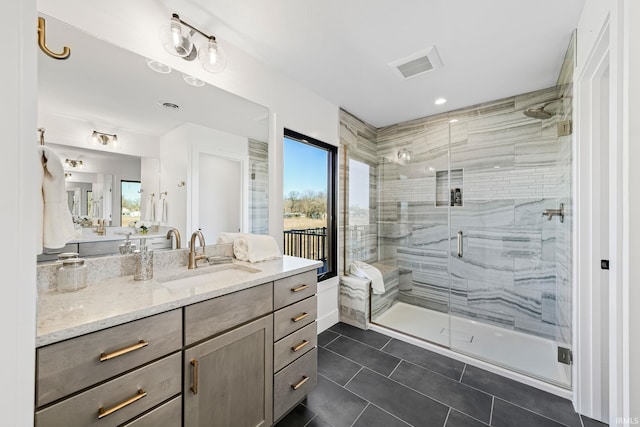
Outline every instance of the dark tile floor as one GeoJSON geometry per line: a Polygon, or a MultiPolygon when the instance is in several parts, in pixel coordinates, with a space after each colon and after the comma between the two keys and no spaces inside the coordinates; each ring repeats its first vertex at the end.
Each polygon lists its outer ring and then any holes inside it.
{"type": "Polygon", "coordinates": [[[319,335],[318,346],[318,384],[305,400],[278,423],[277,427],[331,426],[336,427],[405,427],[409,426],[460,427],[466,426],[527,427],[565,426],[574,427],[602,427],[606,425],[576,414],[570,402],[554,395],[373,331],[365,331],[340,323],[319,335]]]}

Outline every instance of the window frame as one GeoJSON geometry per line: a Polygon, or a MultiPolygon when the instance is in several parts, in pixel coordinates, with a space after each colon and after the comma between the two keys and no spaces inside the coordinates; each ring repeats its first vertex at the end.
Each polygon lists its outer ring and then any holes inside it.
{"type": "MultiPolygon", "coordinates": [[[[284,128],[284,137],[323,150],[327,152],[327,271],[318,274],[318,282],[337,276],[338,265],[337,252],[338,233],[337,220],[337,208],[338,192],[337,185],[338,163],[338,147],[286,128],[284,128]]],[[[287,166],[283,164],[283,169],[287,166]]]]}

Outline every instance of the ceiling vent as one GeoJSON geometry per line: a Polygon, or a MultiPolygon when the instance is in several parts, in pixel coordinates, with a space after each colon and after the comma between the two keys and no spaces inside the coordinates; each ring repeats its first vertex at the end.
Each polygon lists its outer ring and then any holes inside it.
{"type": "Polygon", "coordinates": [[[390,63],[388,64],[398,76],[404,79],[408,79],[435,69],[442,67],[442,62],[434,45],[432,46],[390,63]]]}

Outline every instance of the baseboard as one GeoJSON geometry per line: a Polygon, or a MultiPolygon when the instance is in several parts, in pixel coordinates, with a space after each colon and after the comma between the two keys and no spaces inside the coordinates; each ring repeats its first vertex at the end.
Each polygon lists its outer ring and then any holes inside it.
{"type": "Polygon", "coordinates": [[[317,323],[317,330],[318,334],[326,330],[335,324],[339,323],[339,313],[337,309],[336,309],[318,318],[317,323]]]}

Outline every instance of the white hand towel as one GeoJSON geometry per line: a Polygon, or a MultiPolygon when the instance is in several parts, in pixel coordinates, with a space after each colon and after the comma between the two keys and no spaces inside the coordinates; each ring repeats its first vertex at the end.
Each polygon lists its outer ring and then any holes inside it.
{"type": "Polygon", "coordinates": [[[158,202],[158,206],[156,210],[157,216],[157,221],[161,224],[165,224],[168,222],[167,209],[167,203],[166,198],[161,198],[158,202]]]}
{"type": "Polygon", "coordinates": [[[248,261],[252,263],[280,258],[282,257],[278,244],[272,236],[266,235],[245,234],[238,237],[234,240],[234,254],[238,260],[248,261]]]}
{"type": "Polygon", "coordinates": [[[149,222],[155,222],[156,218],[155,211],[154,197],[150,197],[147,201],[147,202],[145,210],[145,214],[143,220],[149,222]]]}
{"type": "Polygon", "coordinates": [[[42,193],[43,209],[42,214],[43,218],[42,225],[42,245],[45,247],[55,249],[64,247],[67,242],[74,239],[75,233],[72,217],[68,205],[63,166],[57,154],[47,146],[39,146],[39,152],[41,159],[43,175],[42,176],[42,193]]]}
{"type": "Polygon", "coordinates": [[[245,233],[223,232],[217,237],[216,244],[219,244],[234,243],[237,238],[245,235],[245,233]]]}
{"type": "Polygon", "coordinates": [[[366,263],[359,261],[353,261],[350,267],[350,273],[358,277],[365,278],[371,280],[371,284],[374,294],[381,294],[385,293],[385,289],[383,277],[381,272],[376,268],[366,263]]]}

